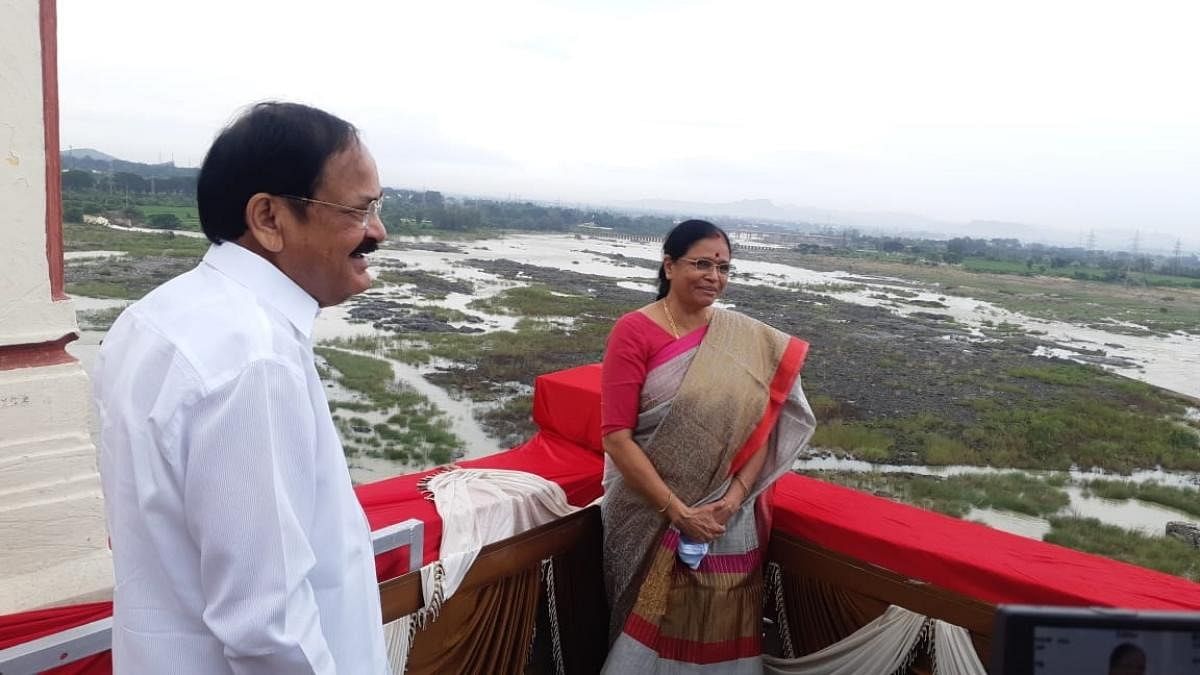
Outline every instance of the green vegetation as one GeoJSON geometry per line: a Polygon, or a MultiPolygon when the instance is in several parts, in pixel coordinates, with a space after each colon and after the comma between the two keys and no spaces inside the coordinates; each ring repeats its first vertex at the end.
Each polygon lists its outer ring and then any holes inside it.
{"type": "Polygon", "coordinates": [[[329,347],[319,347],[315,350],[325,361],[324,366],[336,374],[336,380],[347,389],[363,397],[365,401],[331,402],[335,423],[341,433],[347,454],[361,453],[409,463],[446,464],[463,451],[463,443],[451,430],[451,423],[442,411],[417,392],[403,385],[397,385],[391,365],[382,360],[329,347]],[[364,414],[372,412],[387,416],[385,421],[372,423],[360,415],[346,418],[336,413],[342,409],[364,414]]]}
{"type": "Polygon", "coordinates": [[[1176,539],[1131,532],[1119,527],[1105,524],[1095,518],[1050,517],[1051,531],[1044,537],[1045,541],[1074,549],[1104,556],[1200,582],[1200,551],[1176,539]]]}
{"type": "MultiPolygon", "coordinates": [[[[1200,582],[1200,551],[1169,537],[1153,536],[1102,523],[1095,519],[1055,515],[1069,505],[1069,497],[1061,488],[1068,483],[1067,475],[1060,473],[1039,477],[1018,472],[951,476],[943,478],[910,474],[813,471],[805,473],[818,478],[957,517],[966,517],[973,508],[988,508],[1047,518],[1051,528],[1044,540],[1066,547],[1108,557],[1200,582]]],[[[1090,481],[1087,485],[1095,492],[1106,490],[1110,494],[1129,494],[1128,483],[1107,481],[1090,481]]],[[[1194,489],[1191,495],[1192,510],[1198,508],[1194,489]]],[[[1146,485],[1142,489],[1158,487],[1146,485]]]]}
{"type": "Polygon", "coordinates": [[[387,188],[382,217],[390,233],[413,235],[453,233],[482,233],[513,229],[556,232],[579,231],[580,225],[605,227],[627,232],[664,234],[673,224],[672,218],[661,216],[629,216],[612,212],[539,205],[529,202],[511,202],[483,199],[461,199],[449,198],[436,191],[418,191],[387,188]]]}
{"type": "Polygon", "coordinates": [[[64,245],[66,251],[90,251],[97,250],[125,252],[132,256],[178,257],[198,260],[208,248],[209,242],[203,238],[179,236],[169,232],[156,233],[131,232],[112,229],[99,225],[89,225],[69,222],[64,224],[64,245]]]}
{"type": "Polygon", "coordinates": [[[971,379],[1009,398],[1003,405],[990,398],[960,400],[960,407],[973,413],[964,421],[932,413],[859,421],[843,420],[837,403],[821,400],[819,419],[826,420],[812,440],[814,446],[837,449],[864,460],[938,465],[953,464],[982,464],[999,467],[1062,470],[1075,466],[1124,472],[1157,466],[1173,470],[1200,470],[1200,435],[1183,422],[1184,406],[1178,399],[1151,386],[1089,366],[1070,363],[1047,362],[1036,366],[1013,368],[1004,373],[961,373],[959,377],[971,379]]]}
{"type": "Polygon", "coordinates": [[[139,207],[146,217],[146,224],[151,227],[200,231],[201,227],[198,215],[198,208],[193,204],[187,205],[144,205],[139,207]],[[157,223],[155,219],[166,215],[168,219],[160,219],[157,223]]]}
{"type": "Polygon", "coordinates": [[[1069,497],[1062,487],[1065,483],[1065,476],[1057,475],[1046,480],[1020,472],[988,474],[969,474],[944,477],[876,472],[808,472],[815,477],[957,517],[964,517],[974,508],[987,508],[1011,511],[1033,516],[1047,516],[1058,512],[1069,504],[1069,497]]]}
{"type": "Polygon", "coordinates": [[[145,256],[140,258],[120,257],[101,259],[84,259],[70,262],[66,268],[67,293],[88,298],[108,298],[136,300],[176,276],[196,267],[196,259],[180,257],[153,257],[145,256]]]}
{"type": "Polygon", "coordinates": [[[81,222],[83,215],[103,216],[120,221],[129,220],[134,225],[199,231],[198,207],[192,195],[167,192],[151,194],[147,191],[127,191],[119,188],[113,191],[92,189],[71,189],[64,180],[63,206],[64,220],[68,222],[81,222]],[[171,216],[171,220],[162,220],[163,216],[171,216]]]}
{"type": "MultiPolygon", "coordinates": [[[[463,393],[476,400],[493,400],[512,394],[511,382],[532,385],[533,378],[543,373],[599,361],[610,324],[598,321],[579,321],[570,329],[531,319],[521,319],[515,331],[501,331],[479,334],[422,334],[416,338],[427,345],[424,352],[432,357],[446,359],[462,365],[440,371],[428,377],[431,381],[463,393]]],[[[389,352],[389,356],[402,360],[414,358],[412,348],[400,348],[389,352]]]]}
{"type": "Polygon", "coordinates": [[[66,268],[66,289],[69,294],[87,297],[135,300],[172,278],[195,267],[197,260],[183,257],[148,256],[136,257],[125,256],[98,260],[84,260],[72,261],[66,268]]]}
{"type": "Polygon", "coordinates": [[[844,422],[839,419],[818,426],[811,442],[813,446],[824,448],[835,448],[850,451],[854,457],[868,461],[881,462],[889,458],[889,451],[895,442],[891,436],[864,423],[844,422]]]}
{"type": "MultiPolygon", "coordinates": [[[[508,289],[493,297],[473,301],[468,307],[490,313],[515,315],[527,317],[539,317],[562,316],[574,317],[596,312],[598,303],[594,298],[555,292],[545,285],[536,284],[508,289]]],[[[605,316],[612,315],[610,310],[605,316]]]]}
{"type": "Polygon", "coordinates": [[[1137,499],[1146,502],[1156,503],[1200,518],[1200,490],[1167,486],[1153,482],[1137,483],[1130,481],[1098,480],[1087,481],[1084,485],[1087,492],[1102,498],[1117,500],[1137,499]]]}
{"type": "MultiPolygon", "coordinates": [[[[819,271],[847,271],[851,273],[902,278],[935,286],[947,294],[969,297],[1033,317],[1097,326],[1110,331],[1121,330],[1122,322],[1146,327],[1140,331],[1124,326],[1125,331],[1143,334],[1178,331],[1200,333],[1200,279],[1177,277],[1184,286],[1196,282],[1197,287],[1166,289],[1128,280],[1113,282],[1055,277],[975,272],[958,265],[930,264],[919,258],[846,253],[841,255],[809,254],[793,251],[785,251],[777,253],[747,252],[746,257],[796,265],[819,271]]],[[[899,296],[903,293],[900,289],[889,289],[889,293],[899,296]]]]}
{"type": "Polygon", "coordinates": [[[398,267],[388,267],[379,272],[377,281],[388,284],[403,285],[413,285],[417,293],[429,300],[442,300],[451,292],[470,294],[474,293],[474,286],[471,282],[459,279],[455,279],[421,270],[409,269],[398,267]]]}
{"type": "Polygon", "coordinates": [[[1135,283],[1144,286],[1191,288],[1200,288],[1200,279],[1189,277],[1126,269],[1116,266],[1104,267],[1082,264],[1068,264],[1054,267],[1052,261],[1049,266],[1044,262],[1036,262],[1031,258],[1023,262],[1015,260],[999,260],[983,258],[967,258],[962,261],[962,267],[968,271],[985,273],[1030,276],[1035,274],[1061,277],[1084,281],[1135,283]]]}
{"type": "Polygon", "coordinates": [[[480,415],[480,423],[486,427],[489,433],[498,438],[503,446],[514,447],[527,440],[537,431],[532,419],[532,395],[519,395],[508,399],[495,408],[487,411],[480,415]]]}

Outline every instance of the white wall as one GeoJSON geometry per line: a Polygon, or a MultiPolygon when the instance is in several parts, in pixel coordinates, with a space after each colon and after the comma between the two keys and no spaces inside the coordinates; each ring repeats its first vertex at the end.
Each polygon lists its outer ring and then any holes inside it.
{"type": "MultiPolygon", "coordinates": [[[[94,449],[88,434],[89,382],[77,362],[50,366],[0,370],[0,615],[46,605],[105,596],[111,587],[111,570],[94,449]]],[[[0,236],[0,347],[53,341],[78,330],[70,302],[52,302],[46,253],[45,156],[39,4],[38,0],[0,0],[0,236]]]]}

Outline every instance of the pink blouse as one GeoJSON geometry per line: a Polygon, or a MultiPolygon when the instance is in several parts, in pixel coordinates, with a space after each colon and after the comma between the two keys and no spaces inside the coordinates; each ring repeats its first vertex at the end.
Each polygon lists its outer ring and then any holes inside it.
{"type": "Polygon", "coordinates": [[[601,436],[620,430],[636,428],[640,405],[640,394],[647,375],[653,368],[699,343],[706,331],[707,325],[677,339],[640,311],[633,311],[619,317],[609,335],[603,360],[601,380],[601,436]]]}

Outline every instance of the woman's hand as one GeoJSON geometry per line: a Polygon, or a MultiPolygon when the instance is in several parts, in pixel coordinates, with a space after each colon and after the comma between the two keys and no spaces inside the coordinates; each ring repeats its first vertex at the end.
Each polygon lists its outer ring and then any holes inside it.
{"type": "Polygon", "coordinates": [[[723,534],[725,530],[724,521],[718,521],[716,514],[716,503],[694,508],[689,507],[676,500],[667,513],[671,523],[684,534],[694,541],[711,542],[723,534]]]}
{"type": "Polygon", "coordinates": [[[733,498],[728,492],[723,498],[713,503],[713,515],[715,520],[723,526],[727,524],[730,519],[739,509],[741,505],[741,501],[733,498]]]}

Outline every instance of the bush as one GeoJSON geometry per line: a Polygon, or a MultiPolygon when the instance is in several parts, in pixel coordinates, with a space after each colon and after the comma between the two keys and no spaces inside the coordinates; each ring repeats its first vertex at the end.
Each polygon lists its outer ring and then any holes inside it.
{"type": "Polygon", "coordinates": [[[176,229],[180,227],[182,223],[178,217],[172,213],[158,213],[150,216],[148,220],[148,225],[153,228],[170,229],[176,229]]]}

